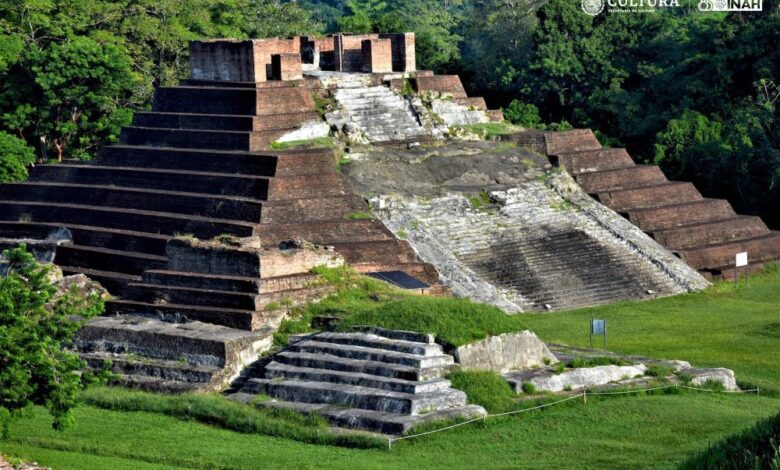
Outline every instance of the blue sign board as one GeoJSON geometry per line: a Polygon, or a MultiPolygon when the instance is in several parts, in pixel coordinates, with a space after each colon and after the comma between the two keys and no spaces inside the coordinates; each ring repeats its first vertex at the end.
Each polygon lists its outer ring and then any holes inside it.
{"type": "Polygon", "coordinates": [[[599,335],[603,336],[603,342],[604,350],[606,350],[607,335],[606,330],[606,320],[600,319],[595,319],[591,318],[590,329],[590,346],[593,350],[593,335],[599,335]]]}

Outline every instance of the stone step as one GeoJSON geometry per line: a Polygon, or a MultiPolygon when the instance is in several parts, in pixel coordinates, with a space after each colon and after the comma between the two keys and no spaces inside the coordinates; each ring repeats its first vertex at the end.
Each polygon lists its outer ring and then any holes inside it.
{"type": "Polygon", "coordinates": [[[75,184],[66,183],[26,182],[24,183],[7,183],[0,186],[0,199],[26,201],[42,201],[68,204],[77,201],[98,201],[105,207],[136,209],[194,215],[206,217],[223,218],[229,215],[228,219],[259,223],[261,212],[261,202],[245,198],[170,191],[75,184]]]}
{"type": "Polygon", "coordinates": [[[278,162],[278,157],[272,154],[251,152],[186,149],[166,147],[157,147],[137,146],[116,144],[104,147],[97,159],[89,163],[94,166],[109,166],[127,168],[164,169],[213,173],[242,174],[266,177],[274,176],[278,162]]]}
{"type": "Polygon", "coordinates": [[[551,155],[551,161],[557,165],[562,166],[571,174],[576,176],[581,174],[615,169],[633,167],[635,163],[625,149],[611,148],[602,148],[595,150],[584,150],[576,152],[561,153],[557,155],[551,155]]]}
{"type": "Polygon", "coordinates": [[[650,233],[653,238],[670,250],[682,250],[699,246],[722,243],[768,235],[770,231],[759,217],[741,216],[708,222],[683,226],[667,230],[661,230],[650,233]]]}
{"type": "Polygon", "coordinates": [[[300,352],[285,350],[275,355],[273,360],[291,366],[339,371],[349,373],[369,374],[375,376],[401,379],[411,381],[423,381],[438,378],[448,371],[452,364],[439,367],[419,368],[411,366],[368,360],[352,359],[330,354],[300,352]]]}
{"type": "Polygon", "coordinates": [[[17,221],[68,225],[95,226],[128,231],[141,230],[154,231],[162,234],[171,235],[178,233],[188,233],[200,238],[208,239],[224,234],[247,237],[252,235],[256,227],[253,223],[196,216],[132,209],[45,202],[33,202],[6,200],[0,200],[0,218],[9,221],[17,221]]]}
{"type": "Polygon", "coordinates": [[[425,356],[439,356],[443,354],[442,348],[439,344],[431,343],[421,343],[419,342],[388,338],[371,333],[349,333],[323,332],[312,337],[313,340],[320,342],[357,346],[362,346],[372,348],[425,356]]]}
{"type": "Polygon", "coordinates": [[[274,115],[262,116],[236,115],[225,115],[186,113],[152,112],[135,112],[133,118],[133,126],[148,127],[215,130],[238,131],[253,131],[294,127],[309,121],[321,121],[320,115],[314,112],[280,113],[274,115]]]}
{"type": "Polygon", "coordinates": [[[385,329],[381,327],[367,326],[356,326],[352,328],[355,331],[360,331],[365,333],[369,333],[389,339],[406,341],[427,344],[435,344],[435,338],[433,334],[425,333],[421,333],[413,331],[385,329]]]}
{"type": "Polygon", "coordinates": [[[452,356],[446,355],[424,356],[415,354],[403,353],[368,347],[337,344],[311,340],[306,340],[291,345],[291,350],[298,352],[329,354],[349,359],[365,360],[390,363],[423,368],[448,366],[454,363],[452,356]]]}
{"type": "Polygon", "coordinates": [[[138,356],[131,354],[117,354],[100,352],[83,353],[79,356],[87,362],[87,366],[97,371],[101,369],[108,360],[111,364],[111,372],[128,376],[141,376],[196,385],[210,382],[221,371],[220,367],[201,365],[192,365],[183,360],[177,361],[138,356]]]}
{"type": "Polygon", "coordinates": [[[258,403],[258,406],[277,408],[290,409],[302,414],[322,416],[335,426],[343,428],[361,429],[384,434],[400,435],[421,424],[436,421],[458,419],[467,419],[479,417],[486,415],[486,411],[481,407],[476,405],[469,405],[444,409],[420,415],[401,415],[394,413],[386,413],[334,405],[322,404],[298,403],[283,401],[267,401],[258,403]]]}
{"type": "Polygon", "coordinates": [[[232,310],[246,310],[251,311],[261,309],[262,305],[259,294],[240,292],[233,292],[208,289],[200,289],[163,285],[137,283],[128,285],[123,294],[123,300],[154,304],[167,304],[186,305],[206,307],[215,307],[232,310]]]}
{"type": "Polygon", "coordinates": [[[467,402],[465,393],[452,389],[448,389],[416,394],[402,393],[360,386],[292,380],[273,380],[252,378],[248,380],[242,392],[264,393],[284,401],[327,404],[337,404],[353,408],[366,409],[376,411],[416,415],[442,409],[464,406],[467,402]]]}
{"type": "Polygon", "coordinates": [[[256,115],[260,116],[273,115],[279,113],[302,113],[315,111],[315,106],[310,88],[304,87],[288,87],[254,88],[203,86],[179,86],[175,87],[158,87],[155,95],[153,111],[161,112],[232,115],[256,115]]]}
{"type": "Polygon", "coordinates": [[[159,318],[174,322],[189,321],[201,322],[237,330],[254,331],[264,328],[272,321],[276,321],[276,315],[272,312],[261,312],[249,310],[228,309],[215,307],[207,307],[184,304],[156,304],[129,300],[119,299],[106,302],[106,314],[113,315],[123,315],[159,318]]]}
{"type": "Polygon", "coordinates": [[[660,230],[666,230],[693,224],[709,222],[726,219],[733,218],[737,215],[731,206],[725,199],[702,199],[704,200],[666,206],[635,210],[629,213],[629,220],[646,232],[654,232],[660,230]]]}
{"type": "Polygon", "coordinates": [[[164,270],[146,270],[143,275],[143,280],[145,284],[164,285],[176,287],[203,289],[232,292],[255,293],[270,293],[305,288],[311,283],[317,280],[318,276],[311,274],[299,274],[267,279],[261,279],[254,277],[246,277],[184,272],[164,270]]]}
{"type": "Polygon", "coordinates": [[[161,147],[239,151],[252,151],[268,148],[269,143],[289,132],[296,130],[299,126],[290,126],[285,128],[246,132],[215,130],[189,129],[176,129],[128,126],[123,128],[120,135],[120,142],[130,145],[161,147]]]}
{"type": "Polygon", "coordinates": [[[749,260],[753,262],[765,262],[780,258],[780,232],[771,231],[770,234],[758,237],[711,245],[689,249],[681,252],[682,259],[696,269],[719,269],[730,266],[734,266],[736,253],[747,252],[749,260]]]}
{"type": "Polygon", "coordinates": [[[577,181],[587,193],[593,194],[632,188],[654,184],[664,183],[668,181],[666,177],[658,166],[636,165],[631,167],[606,170],[580,174],[576,178],[577,181]]]}
{"type": "Polygon", "coordinates": [[[181,362],[191,365],[222,368],[228,362],[232,361],[234,355],[248,347],[270,342],[271,330],[267,328],[257,332],[242,331],[213,324],[197,322],[175,323],[144,317],[123,315],[98,317],[91,320],[77,333],[73,345],[80,353],[92,353],[133,354],[150,358],[181,362]]]}
{"type": "Polygon", "coordinates": [[[141,276],[118,272],[97,270],[83,267],[77,267],[57,264],[65,275],[83,274],[95,281],[105,288],[114,296],[120,296],[126,286],[131,283],[138,282],[141,280],[141,276]]]}
{"type": "Polygon", "coordinates": [[[298,367],[273,361],[265,366],[265,378],[273,381],[283,379],[313,382],[323,382],[372,388],[410,394],[415,394],[431,392],[447,389],[451,384],[449,380],[438,378],[425,381],[412,381],[364,373],[346,372],[316,368],[298,367]]]}
{"type": "Polygon", "coordinates": [[[177,170],[170,170],[124,167],[114,167],[68,163],[55,165],[38,165],[30,173],[29,181],[55,182],[152,189],[185,192],[196,192],[200,194],[215,194],[240,196],[256,199],[266,199],[269,179],[250,175],[227,174],[177,170]]]}
{"type": "Polygon", "coordinates": [[[0,237],[13,238],[24,237],[40,239],[44,239],[62,227],[66,227],[72,236],[73,244],[85,246],[92,246],[118,250],[123,250],[164,256],[166,244],[170,236],[151,233],[140,232],[70,224],[22,222],[10,221],[0,221],[0,237]]]}
{"type": "Polygon", "coordinates": [[[124,251],[95,247],[88,247],[68,244],[58,247],[54,261],[56,265],[87,268],[91,270],[107,271],[139,276],[146,269],[161,268],[167,264],[167,257],[124,251]]]}
{"type": "Polygon", "coordinates": [[[186,382],[175,380],[166,380],[162,378],[139,375],[129,375],[119,374],[109,382],[126,388],[142,390],[148,392],[159,393],[176,394],[191,393],[199,391],[203,384],[199,382],[186,382]]]}
{"type": "Polygon", "coordinates": [[[608,207],[618,212],[683,203],[703,200],[702,196],[692,183],[680,182],[669,182],[666,183],[608,192],[598,193],[595,198],[608,207]]]}

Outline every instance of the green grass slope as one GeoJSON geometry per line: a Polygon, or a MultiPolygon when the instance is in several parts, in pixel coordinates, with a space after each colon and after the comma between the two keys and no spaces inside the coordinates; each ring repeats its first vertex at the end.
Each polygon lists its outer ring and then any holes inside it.
{"type": "Polygon", "coordinates": [[[640,354],[658,358],[687,360],[696,366],[732,368],[740,381],[759,385],[763,388],[780,389],[780,270],[773,266],[761,275],[751,277],[748,285],[741,284],[736,290],[733,283],[722,282],[705,291],[650,301],[623,303],[552,314],[523,315],[524,322],[546,342],[559,342],[582,347],[588,347],[588,326],[590,317],[607,319],[608,349],[620,353],[640,354]]]}

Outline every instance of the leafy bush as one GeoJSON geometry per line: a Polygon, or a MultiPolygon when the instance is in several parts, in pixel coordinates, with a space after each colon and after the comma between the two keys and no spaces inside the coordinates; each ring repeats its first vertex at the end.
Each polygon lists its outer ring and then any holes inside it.
{"type": "Polygon", "coordinates": [[[0,132],[0,182],[10,182],[26,180],[28,175],[27,167],[33,163],[35,158],[34,151],[25,141],[10,134],[4,132],[0,132]]]}
{"type": "Polygon", "coordinates": [[[506,109],[502,109],[503,113],[505,119],[513,124],[529,128],[539,128],[542,123],[538,108],[534,105],[525,103],[515,99],[509,105],[506,109]]]}
{"type": "Polygon", "coordinates": [[[448,375],[448,379],[452,381],[452,387],[459,390],[463,391],[467,394],[469,403],[482,406],[490,413],[501,413],[509,410],[514,406],[516,395],[506,380],[498,374],[494,372],[472,371],[459,371],[448,375]]]}
{"type": "Polygon", "coordinates": [[[74,315],[86,320],[99,314],[103,309],[103,302],[96,296],[86,298],[80,297],[74,292],[58,294],[49,279],[49,267],[38,264],[33,256],[22,246],[2,253],[8,262],[8,276],[0,278],[0,378],[0,424],[3,435],[7,435],[11,420],[22,410],[32,405],[44,406],[53,417],[54,429],[66,428],[72,421],[71,408],[75,405],[79,391],[92,376],[76,372],[86,364],[75,354],[63,349],[64,345],[71,342],[75,334],[83,326],[83,321],[73,321],[74,315]]]}

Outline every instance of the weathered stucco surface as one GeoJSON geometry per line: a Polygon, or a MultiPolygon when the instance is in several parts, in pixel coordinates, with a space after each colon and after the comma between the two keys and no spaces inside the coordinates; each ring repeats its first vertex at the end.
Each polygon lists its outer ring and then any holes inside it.
{"type": "Polygon", "coordinates": [[[507,333],[496,336],[491,336],[484,340],[466,345],[457,348],[454,354],[455,359],[463,370],[479,370],[492,371],[500,373],[552,364],[558,362],[555,357],[541,340],[532,331],[527,331],[507,333]]]}

